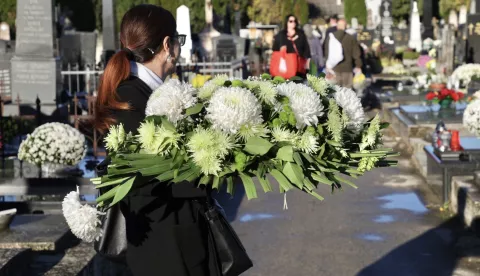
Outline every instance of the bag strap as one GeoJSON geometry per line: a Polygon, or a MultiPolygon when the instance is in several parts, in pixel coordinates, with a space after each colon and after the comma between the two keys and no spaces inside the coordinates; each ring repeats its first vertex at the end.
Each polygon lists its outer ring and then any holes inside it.
{"type": "MultiPolygon", "coordinates": [[[[293,45],[293,47],[297,55],[300,56],[300,55],[297,48],[294,40],[287,37],[287,39],[291,41],[293,45]]],[[[298,37],[298,34],[297,35],[298,37]]]]}

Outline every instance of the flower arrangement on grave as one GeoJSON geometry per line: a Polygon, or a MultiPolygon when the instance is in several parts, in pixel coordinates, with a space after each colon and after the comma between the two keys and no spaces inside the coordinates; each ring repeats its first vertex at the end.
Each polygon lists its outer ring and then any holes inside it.
{"type": "Polygon", "coordinates": [[[480,64],[464,64],[455,69],[451,76],[452,80],[454,81],[458,81],[463,83],[463,85],[467,86],[472,80],[480,77],[480,64]]]}
{"type": "Polygon", "coordinates": [[[38,127],[30,134],[28,134],[26,139],[22,141],[19,148],[18,155],[18,159],[40,166],[46,164],[52,164],[73,166],[79,163],[86,155],[86,151],[85,136],[76,129],[67,124],[59,123],[48,123],[38,127]]]}
{"type": "MultiPolygon", "coordinates": [[[[111,127],[105,139],[107,149],[112,161],[105,176],[91,179],[96,188],[111,187],[109,191],[102,194],[96,199],[98,206],[113,206],[128,194],[136,182],[157,180],[170,186],[183,181],[193,182],[199,185],[211,185],[214,190],[226,185],[227,192],[233,193],[235,188],[234,179],[238,178],[242,180],[248,199],[257,198],[257,186],[252,179],[257,178],[262,191],[270,193],[275,187],[266,175],[270,175],[277,181],[281,194],[296,188],[318,199],[323,200],[316,190],[319,183],[338,190],[344,184],[357,188],[354,183],[343,175],[355,178],[376,167],[395,165],[396,161],[388,161],[386,158],[397,155],[392,150],[382,147],[382,130],[389,125],[381,122],[379,115],[367,121],[359,98],[353,90],[331,85],[323,78],[308,75],[308,85],[263,75],[248,80],[230,79],[226,76],[217,76],[198,90],[177,80],[170,80],[153,92],[147,104],[146,113],[147,117],[138,130],[138,136],[125,132],[122,124],[111,127]]],[[[64,215],[74,234],[82,239],[92,241],[99,235],[96,208],[79,204],[77,192],[71,192],[64,201],[64,215]]]]}
{"type": "Polygon", "coordinates": [[[463,125],[472,133],[480,137],[480,91],[477,91],[471,98],[464,112],[463,117],[463,125]]]}
{"type": "Polygon", "coordinates": [[[455,91],[455,90],[444,88],[439,91],[430,92],[426,94],[426,99],[429,103],[438,104],[443,108],[447,108],[450,107],[453,102],[457,102],[463,99],[464,97],[464,93],[455,91]]]}

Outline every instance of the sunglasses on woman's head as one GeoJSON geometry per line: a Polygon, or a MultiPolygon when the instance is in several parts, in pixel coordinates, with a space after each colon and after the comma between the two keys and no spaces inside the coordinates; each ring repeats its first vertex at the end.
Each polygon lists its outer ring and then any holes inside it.
{"type": "Polygon", "coordinates": [[[172,37],[178,39],[178,41],[180,45],[180,46],[184,46],[186,41],[186,35],[178,34],[177,34],[172,37]]]}

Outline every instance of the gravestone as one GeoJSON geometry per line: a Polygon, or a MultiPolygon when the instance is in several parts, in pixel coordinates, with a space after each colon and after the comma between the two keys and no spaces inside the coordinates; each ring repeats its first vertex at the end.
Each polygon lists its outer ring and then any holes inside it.
{"type": "Polygon", "coordinates": [[[371,47],[373,43],[375,32],[372,30],[362,30],[364,31],[360,31],[357,35],[357,40],[361,43],[365,44],[367,47],[371,48],[371,47]]]}
{"type": "Polygon", "coordinates": [[[464,63],[466,59],[466,46],[467,32],[468,28],[464,25],[460,25],[456,33],[455,54],[454,61],[456,65],[460,65],[464,63]]]}
{"type": "Polygon", "coordinates": [[[422,48],[421,26],[420,19],[417,2],[415,1],[414,0],[413,4],[410,23],[410,31],[409,44],[408,42],[409,47],[418,51],[419,52],[422,48]]]}
{"type": "Polygon", "coordinates": [[[10,41],[10,26],[5,22],[1,22],[0,25],[0,40],[9,41],[10,41]]]}
{"type": "Polygon", "coordinates": [[[381,16],[381,22],[380,26],[381,30],[381,42],[387,47],[385,48],[393,49],[395,44],[395,43],[393,35],[393,25],[392,8],[392,4],[391,0],[383,0],[380,8],[381,12],[380,14],[381,16]]]}
{"type": "Polygon", "coordinates": [[[37,96],[43,104],[47,104],[54,103],[57,93],[57,89],[61,87],[60,82],[60,64],[54,56],[55,50],[54,43],[55,33],[52,0],[17,0],[16,34],[17,32],[15,56],[12,59],[12,98],[19,98],[22,104],[34,104],[37,96]]]}
{"type": "Polygon", "coordinates": [[[185,43],[181,48],[181,57],[185,59],[186,63],[190,63],[191,61],[192,39],[191,39],[190,16],[189,8],[187,6],[183,5],[179,7],[178,7],[176,12],[177,14],[177,33],[186,35],[186,39],[185,43]]]}
{"type": "Polygon", "coordinates": [[[395,27],[393,27],[393,35],[396,47],[408,47],[409,41],[409,30],[407,29],[402,29],[395,27]]]}
{"type": "Polygon", "coordinates": [[[458,21],[459,25],[462,25],[467,23],[467,7],[464,5],[462,5],[459,12],[459,19],[458,21]]]}
{"type": "Polygon", "coordinates": [[[480,63],[480,14],[473,14],[468,16],[467,37],[467,62],[480,63]]]}
{"type": "Polygon", "coordinates": [[[221,61],[225,60],[228,61],[243,57],[245,49],[245,39],[234,35],[223,34],[219,36],[214,38],[213,39],[213,53],[215,53],[215,59],[221,61]]]}
{"type": "Polygon", "coordinates": [[[213,23],[213,5],[211,0],[205,0],[205,20],[206,26],[199,35],[200,41],[204,55],[208,57],[209,59],[214,57],[213,44],[213,38],[220,36],[220,33],[214,28],[213,23]]]}
{"type": "Polygon", "coordinates": [[[432,24],[433,12],[433,0],[424,0],[423,3],[423,11],[422,20],[424,29],[422,39],[431,38],[433,38],[433,28],[432,24]]]}
{"type": "Polygon", "coordinates": [[[365,1],[367,12],[367,29],[370,30],[376,29],[379,24],[381,23],[381,19],[382,17],[380,13],[380,7],[383,1],[379,0],[367,0],[365,1]]]}
{"type": "Polygon", "coordinates": [[[96,54],[97,34],[93,32],[86,32],[66,31],[60,39],[59,43],[60,49],[60,54],[62,58],[62,65],[65,69],[69,63],[72,67],[73,66],[78,63],[82,67],[86,65],[96,65],[96,54]]]}
{"type": "Polygon", "coordinates": [[[115,0],[102,0],[102,22],[103,50],[103,57],[104,67],[108,62],[108,61],[115,53],[119,47],[118,35],[117,32],[116,23],[115,0]]]}

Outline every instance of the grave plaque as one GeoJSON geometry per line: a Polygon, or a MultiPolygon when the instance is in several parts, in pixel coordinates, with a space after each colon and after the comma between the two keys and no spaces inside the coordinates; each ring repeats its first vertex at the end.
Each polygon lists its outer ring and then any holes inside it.
{"type": "Polygon", "coordinates": [[[219,60],[227,60],[227,61],[239,58],[244,56],[245,46],[245,39],[234,35],[222,34],[221,36],[213,38],[213,52],[216,53],[216,59],[219,60]]]}
{"type": "Polygon", "coordinates": [[[393,25],[392,8],[392,4],[391,0],[383,0],[380,8],[381,12],[380,14],[382,19],[381,22],[380,26],[381,32],[381,42],[388,48],[392,49],[394,47],[395,41],[394,43],[393,30],[393,25]]]}
{"type": "Polygon", "coordinates": [[[357,35],[357,40],[361,43],[365,44],[367,47],[371,48],[374,39],[375,33],[373,30],[362,30],[364,31],[360,31],[357,35]]]}
{"type": "Polygon", "coordinates": [[[17,34],[16,43],[16,55],[24,55],[46,57],[52,58],[54,53],[54,44],[53,11],[52,0],[17,0],[17,7],[16,30],[17,34]]]}
{"type": "Polygon", "coordinates": [[[52,0],[17,0],[17,36],[15,56],[11,60],[12,70],[12,98],[19,98],[22,104],[34,104],[37,96],[43,104],[54,103],[57,92],[57,88],[62,87],[56,82],[60,80],[60,64],[54,56],[54,39],[55,35],[52,0]]]}
{"type": "Polygon", "coordinates": [[[480,14],[475,14],[468,17],[467,34],[467,62],[480,63],[480,14]]]}
{"type": "Polygon", "coordinates": [[[81,66],[86,65],[94,65],[96,62],[96,51],[97,37],[96,33],[92,32],[86,32],[66,31],[60,39],[60,53],[64,67],[68,64],[74,65],[80,63],[81,66]]]}
{"type": "Polygon", "coordinates": [[[393,29],[392,27],[393,33],[393,35],[396,47],[408,47],[409,39],[409,30],[407,29],[400,29],[396,27],[394,27],[393,29]]]}

